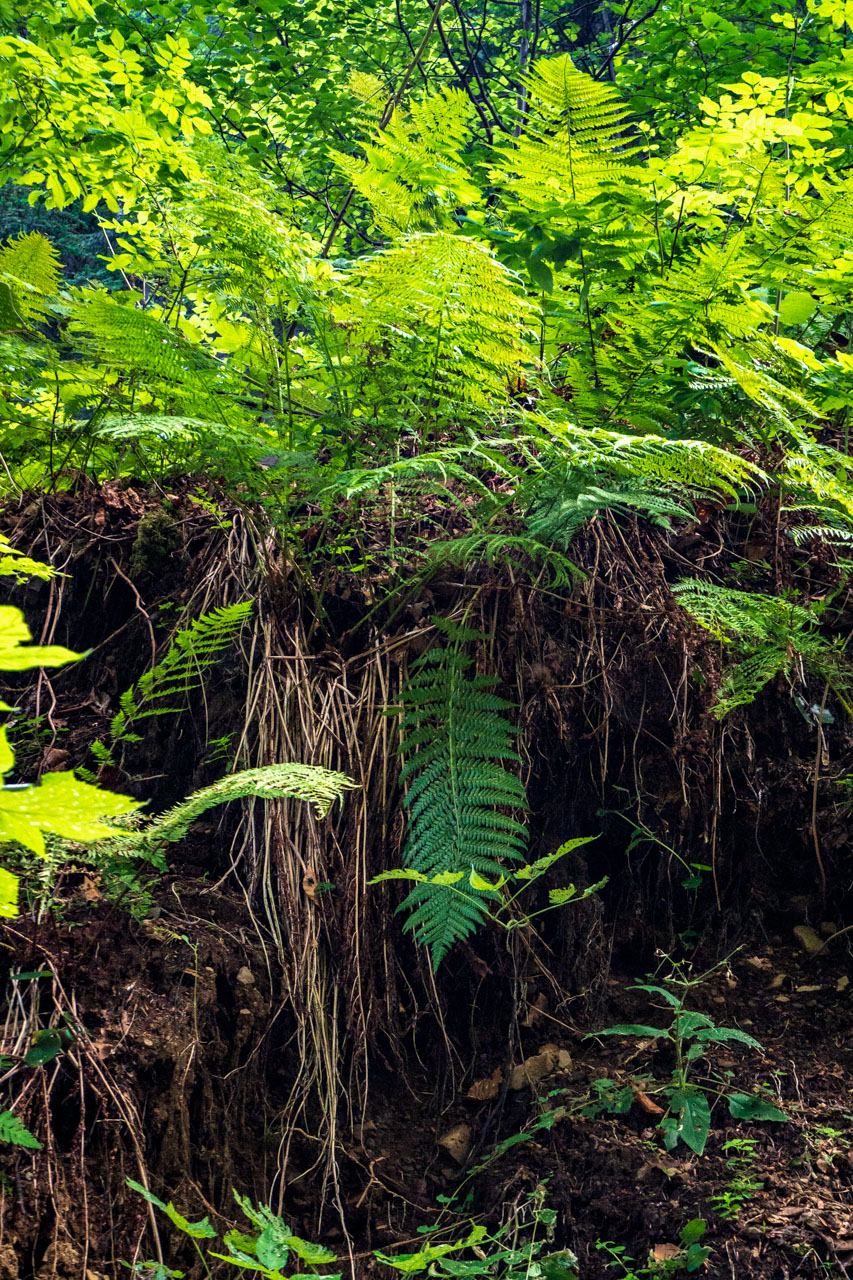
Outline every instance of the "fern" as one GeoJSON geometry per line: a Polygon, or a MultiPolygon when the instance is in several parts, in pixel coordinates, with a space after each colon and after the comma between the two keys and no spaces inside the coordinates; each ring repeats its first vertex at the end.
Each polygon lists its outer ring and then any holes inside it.
{"type": "Polygon", "coordinates": [[[358,398],[369,397],[370,408],[386,414],[393,405],[415,420],[455,417],[463,405],[483,409],[507,399],[508,377],[528,355],[530,307],[520,293],[515,279],[484,246],[464,237],[437,232],[412,234],[373,258],[354,275],[351,299],[336,310],[336,318],[353,332],[361,349],[357,375],[361,389],[358,398]]]}
{"type": "MultiPolygon", "coordinates": [[[[425,875],[465,873],[500,875],[503,861],[521,859],[525,845],[525,828],[505,811],[527,808],[524,786],[501,762],[520,759],[512,746],[513,732],[505,714],[512,706],[493,692],[497,678],[472,673],[473,660],[462,647],[485,639],[481,633],[435,617],[434,623],[447,639],[447,645],[430,650],[414,662],[408,684],[401,694],[403,710],[401,751],[406,756],[400,779],[408,784],[404,803],[409,815],[403,859],[406,866],[425,875]]],[[[399,908],[410,913],[404,927],[429,949],[437,966],[455,942],[471,934],[482,921],[494,893],[473,888],[467,893],[452,892],[446,884],[418,883],[399,908]]]]}
{"type": "Polygon", "coordinates": [[[481,562],[489,566],[504,564],[525,576],[529,575],[529,562],[538,567],[544,578],[543,585],[550,589],[572,586],[584,574],[565,555],[535,538],[505,533],[477,531],[436,545],[429,550],[429,561],[436,566],[449,565],[465,568],[481,562]]]}
{"type": "Polygon", "coordinates": [[[128,834],[126,843],[155,847],[160,844],[177,842],[185,836],[191,824],[210,809],[233,800],[252,796],[264,800],[292,798],[312,805],[318,818],[325,817],[334,802],[342,797],[346,791],[357,786],[347,775],[320,767],[296,763],[286,763],[248,770],[228,776],[201,790],[156,818],[141,832],[128,834]]]}
{"type": "Polygon", "coordinates": [[[189,627],[178,631],[163,660],[141,677],[137,684],[120,696],[120,711],[113,717],[110,727],[113,741],[132,740],[131,726],[144,718],[167,714],[179,714],[189,693],[200,686],[203,674],[213,665],[230,645],[250,615],[253,607],[249,601],[215,609],[193,620],[189,627]],[[168,705],[178,699],[181,706],[168,705]]]}
{"type": "Polygon", "coordinates": [[[767,476],[755,465],[730,452],[702,441],[666,439],[658,435],[634,436],[603,430],[581,430],[549,423],[550,432],[563,447],[548,452],[523,487],[521,496],[528,503],[528,529],[535,538],[565,547],[587,519],[608,512],[623,513],[635,510],[666,527],[671,517],[691,518],[694,512],[684,503],[710,497],[732,500],[763,482],[767,476]]]}
{"type": "Polygon", "coordinates": [[[525,134],[514,146],[497,148],[500,159],[489,177],[503,185],[527,211],[553,214],[555,202],[567,207],[584,204],[600,193],[604,185],[621,178],[626,162],[635,150],[626,135],[628,112],[613,86],[592,79],[575,68],[569,54],[540,61],[525,80],[530,102],[525,134]]]}
{"type": "Polygon", "coordinates": [[[0,1141],[29,1149],[42,1150],[42,1144],[23,1124],[13,1112],[3,1109],[0,1113],[0,1141]]]}
{"type": "Polygon", "coordinates": [[[58,290],[60,265],[57,254],[50,242],[36,231],[10,240],[0,251],[0,332],[8,332],[16,329],[29,327],[45,319],[46,303],[58,290]]]}
{"type": "Polygon", "coordinates": [[[460,156],[472,135],[467,121],[471,113],[471,104],[466,94],[459,90],[444,90],[410,106],[408,113],[398,107],[383,131],[376,133],[372,141],[362,145],[367,157],[364,163],[337,151],[331,154],[356,191],[371,205],[379,229],[385,234],[395,236],[414,230],[445,225],[458,207],[474,203],[479,199],[479,189],[472,184],[460,156]]]}
{"type": "Polygon", "coordinates": [[[839,650],[820,635],[818,618],[812,610],[789,601],[722,587],[697,580],[687,580],[673,586],[674,595],[692,618],[726,645],[731,645],[738,658],[725,673],[718,692],[713,714],[720,720],[736,707],[750,703],[769,680],[779,673],[791,678],[797,659],[831,686],[847,707],[853,692],[853,667],[839,650]]]}

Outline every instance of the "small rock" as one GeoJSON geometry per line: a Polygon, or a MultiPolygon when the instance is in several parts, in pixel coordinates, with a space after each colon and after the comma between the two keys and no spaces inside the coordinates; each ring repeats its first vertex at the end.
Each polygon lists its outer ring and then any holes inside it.
{"type": "Polygon", "coordinates": [[[798,925],[792,930],[795,938],[806,953],[810,955],[817,955],[823,948],[823,942],[819,935],[811,926],[805,925],[798,925]]]}
{"type": "Polygon", "coordinates": [[[453,1127],[437,1140],[437,1144],[443,1149],[458,1163],[463,1163],[467,1156],[471,1146],[471,1129],[469,1125],[463,1123],[453,1127]]]}
{"type": "Polygon", "coordinates": [[[824,938],[829,937],[838,931],[838,926],[836,922],[832,921],[822,921],[819,926],[819,932],[824,938]]]}
{"type": "Polygon", "coordinates": [[[241,984],[246,986],[255,985],[255,979],[250,969],[246,966],[242,966],[238,971],[236,977],[236,981],[241,984]]]}
{"type": "Polygon", "coordinates": [[[849,976],[843,974],[837,981],[835,990],[838,992],[843,992],[849,986],[850,982],[849,976]]]}
{"type": "Polygon", "coordinates": [[[554,1070],[558,1064],[560,1050],[554,1045],[545,1045],[539,1053],[528,1058],[520,1065],[513,1068],[508,1081],[508,1088],[513,1091],[518,1091],[529,1085],[535,1085],[554,1070]]]}

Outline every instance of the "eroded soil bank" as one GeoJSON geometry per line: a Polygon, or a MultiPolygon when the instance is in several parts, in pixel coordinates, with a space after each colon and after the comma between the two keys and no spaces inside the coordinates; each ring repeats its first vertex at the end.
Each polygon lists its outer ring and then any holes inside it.
{"type": "MultiPolygon", "coordinates": [[[[79,766],[160,809],[230,770],[286,759],[328,764],[360,784],[324,821],[286,801],[209,813],[160,868],[122,868],[69,855],[47,875],[25,867],[33,893],[50,879],[50,902],[4,923],[6,1099],[42,1142],[42,1150],[4,1149],[0,1274],[12,1278],[129,1275],[120,1264],[159,1256],[193,1276],[202,1272],[193,1251],[125,1185],[128,1177],[220,1232],[242,1224],[231,1190],[269,1204],[299,1232],[338,1251],[346,1275],[393,1275],[371,1253],[418,1248],[417,1227],[443,1222],[463,1238],[470,1219],[528,1237],[533,1204],[552,1210],[536,1230],[575,1252],[583,1280],[680,1266],[679,1234],[692,1219],[706,1219],[704,1275],[741,1277],[840,1276],[853,1252],[853,1111],[849,1066],[851,933],[814,950],[851,919],[845,787],[851,743],[844,714],[818,727],[780,683],[720,725],[709,713],[720,672],[720,645],[688,622],[668,590],[676,574],[750,559],[745,530],[718,514],[669,534],[635,524],[591,526],[574,548],[581,575],[571,589],[550,590],[510,569],[450,570],[386,599],[386,571],[310,559],[318,530],[305,522],[302,561],[208,488],[190,483],[173,492],[117,484],[15,504],[3,515],[3,531],[67,576],[11,594],[39,638],[92,651],[82,663],[14,689],[20,773],[79,766]],[[555,868],[549,887],[609,880],[599,895],[510,935],[487,929],[456,948],[434,976],[392,912],[403,893],[366,881],[400,861],[402,830],[394,700],[410,661],[431,643],[430,615],[452,616],[461,602],[488,637],[477,659],[518,707],[522,768],[531,803],[531,858],[576,835],[599,835],[555,868]],[[705,1154],[662,1145],[659,1107],[674,1064],[671,1047],[647,1034],[586,1038],[615,1023],[667,1026],[666,1002],[631,985],[668,971],[668,956],[703,970],[730,956],[689,998],[688,1007],[760,1041],[764,1053],[736,1041],[708,1044],[693,1066],[714,1107],[705,1154]],[[162,653],[184,618],[250,598],[253,620],[177,713],[152,718],[107,761],[92,758],[92,741],[107,741],[119,698],[162,653]],[[723,1093],[761,1096],[787,1120],[733,1119],[723,1093]],[[636,1263],[619,1266],[602,1243],[623,1246],[636,1263]]],[[[816,594],[834,577],[817,550],[809,574],[816,594]]],[[[804,680],[800,700],[820,707],[823,689],[804,680]]],[[[366,537],[387,548],[388,532],[378,515],[366,537]]],[[[785,566],[767,561],[768,591],[785,566]]]]}

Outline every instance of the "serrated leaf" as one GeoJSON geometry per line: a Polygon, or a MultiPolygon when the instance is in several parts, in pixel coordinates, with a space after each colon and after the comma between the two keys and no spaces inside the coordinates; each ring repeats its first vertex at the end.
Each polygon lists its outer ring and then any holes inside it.
{"type": "Polygon", "coordinates": [[[694,1218],[687,1223],[682,1229],[679,1237],[680,1241],[685,1248],[698,1242],[706,1231],[707,1225],[706,1221],[701,1218],[694,1218]]]}
{"type": "Polygon", "coordinates": [[[11,671],[21,671],[39,667],[60,666],[79,659],[81,655],[59,646],[37,646],[30,644],[31,634],[21,611],[11,606],[0,606],[0,670],[11,671]]]}
{"type": "Polygon", "coordinates": [[[0,789],[0,841],[17,842],[39,854],[44,855],[44,832],[56,834],[81,843],[89,843],[123,833],[120,829],[109,826],[100,819],[130,814],[142,806],[131,798],[102,790],[79,779],[71,772],[46,773],[38,785],[18,790],[0,789]]]}
{"type": "Polygon", "coordinates": [[[23,1124],[15,1114],[8,1110],[1,1110],[0,1115],[0,1142],[4,1142],[29,1149],[42,1150],[42,1144],[23,1124]]]}
{"type": "Polygon", "coordinates": [[[782,299],[779,310],[779,318],[782,323],[788,325],[800,325],[809,320],[815,311],[817,304],[811,294],[804,291],[791,291],[782,299]]]}
{"type": "Polygon", "coordinates": [[[367,885],[372,885],[387,881],[397,881],[402,880],[420,882],[425,882],[430,878],[423,873],[402,869],[393,869],[379,873],[367,881],[367,885]]]}
{"type": "Polygon", "coordinates": [[[549,294],[553,292],[553,275],[549,267],[540,259],[530,256],[527,261],[526,265],[531,280],[537,288],[549,294]]]}
{"type": "Polygon", "coordinates": [[[628,989],[635,990],[640,990],[652,994],[658,994],[663,998],[673,1007],[679,1007],[680,1003],[679,998],[674,995],[672,991],[657,985],[639,983],[641,984],[634,984],[628,989]]]}
{"type": "Polygon", "coordinates": [[[6,726],[0,728],[0,774],[5,774],[13,767],[15,758],[12,750],[8,742],[6,726]]]}
{"type": "Polygon", "coordinates": [[[497,882],[493,883],[487,880],[472,869],[469,875],[469,882],[474,889],[480,892],[496,893],[507,882],[504,877],[499,878],[497,882]]]}
{"type": "Polygon", "coordinates": [[[293,1251],[300,1260],[314,1266],[335,1262],[337,1256],[334,1252],[323,1246],[312,1242],[306,1241],[296,1236],[290,1236],[288,1242],[293,1251]]]}
{"type": "Polygon", "coordinates": [[[750,1035],[737,1028],[723,1028],[711,1026],[697,1031],[694,1038],[701,1043],[720,1042],[738,1042],[762,1052],[763,1048],[760,1042],[750,1035]]]}
{"type": "Polygon", "coordinates": [[[0,918],[15,918],[19,913],[18,904],[19,878],[4,868],[0,868],[0,918]]]}

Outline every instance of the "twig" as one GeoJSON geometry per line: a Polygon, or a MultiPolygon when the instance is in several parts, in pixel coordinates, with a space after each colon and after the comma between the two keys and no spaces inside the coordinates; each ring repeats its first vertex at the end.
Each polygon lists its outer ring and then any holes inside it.
{"type": "Polygon", "coordinates": [[[146,621],[149,631],[152,655],[152,669],[156,664],[156,641],[152,622],[142,603],[141,597],[135,585],[122,570],[114,558],[110,556],[110,563],[119,577],[123,579],[130,587],[135,597],[136,604],[138,611],[142,614],[146,621]]]}

